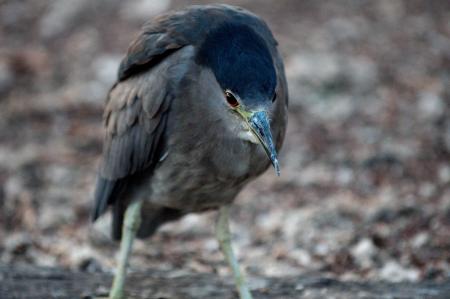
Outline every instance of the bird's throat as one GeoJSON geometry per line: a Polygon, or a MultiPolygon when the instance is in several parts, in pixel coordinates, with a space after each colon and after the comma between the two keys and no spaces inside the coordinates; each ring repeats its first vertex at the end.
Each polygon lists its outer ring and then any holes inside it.
{"type": "Polygon", "coordinates": [[[243,130],[239,132],[239,138],[243,140],[245,140],[255,144],[259,144],[260,143],[257,137],[249,130],[243,130]]]}

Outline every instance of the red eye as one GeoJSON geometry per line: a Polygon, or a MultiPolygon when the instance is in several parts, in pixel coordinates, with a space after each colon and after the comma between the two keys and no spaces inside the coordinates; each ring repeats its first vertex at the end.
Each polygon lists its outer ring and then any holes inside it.
{"type": "Polygon", "coordinates": [[[239,103],[235,97],[231,92],[227,91],[225,91],[225,96],[228,103],[232,108],[235,108],[239,106],[239,103]]]}

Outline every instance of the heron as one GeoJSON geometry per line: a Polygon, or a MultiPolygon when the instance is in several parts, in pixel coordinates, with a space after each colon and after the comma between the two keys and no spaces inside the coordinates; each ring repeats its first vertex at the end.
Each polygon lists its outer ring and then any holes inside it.
{"type": "Polygon", "coordinates": [[[231,246],[231,235],[229,227],[230,207],[237,195],[247,183],[256,178],[272,165],[276,175],[281,175],[277,154],[284,140],[287,123],[288,91],[283,62],[275,40],[267,24],[259,17],[244,9],[228,5],[198,5],[160,15],[146,23],[137,37],[131,44],[119,67],[117,80],[108,93],[103,116],[105,135],[94,197],[93,216],[94,221],[108,210],[112,212],[112,237],[121,242],[117,268],[109,295],[110,299],[123,299],[126,271],[134,239],[150,237],[163,223],[177,220],[190,213],[218,210],[216,233],[220,248],[230,266],[240,299],[251,299],[252,295],[231,246]]]}

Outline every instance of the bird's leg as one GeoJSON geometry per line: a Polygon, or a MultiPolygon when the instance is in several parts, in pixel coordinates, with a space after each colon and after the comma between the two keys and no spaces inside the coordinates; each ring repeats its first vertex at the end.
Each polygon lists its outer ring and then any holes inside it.
{"type": "Polygon", "coordinates": [[[238,262],[232,249],[231,242],[231,238],[229,226],[229,212],[230,206],[227,205],[220,208],[217,222],[216,227],[216,234],[222,251],[225,257],[231,268],[235,282],[237,288],[241,299],[252,299],[252,297],[245,280],[245,278],[240,269],[238,262]]]}
{"type": "Polygon", "coordinates": [[[109,299],[124,299],[124,290],[126,271],[127,266],[132,247],[133,241],[135,237],[136,233],[139,228],[141,220],[141,210],[142,200],[136,200],[129,205],[125,213],[125,217],[122,229],[122,237],[120,247],[119,257],[118,262],[118,266],[109,295],[109,299]]]}

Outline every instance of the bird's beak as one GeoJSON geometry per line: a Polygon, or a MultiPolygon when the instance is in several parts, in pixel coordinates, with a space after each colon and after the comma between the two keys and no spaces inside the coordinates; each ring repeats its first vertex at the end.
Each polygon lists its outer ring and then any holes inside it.
{"type": "Polygon", "coordinates": [[[247,114],[246,120],[250,127],[252,132],[257,138],[260,142],[269,158],[271,160],[272,164],[275,169],[277,176],[281,175],[280,174],[280,170],[279,163],[277,157],[277,153],[274,145],[272,136],[268,117],[266,111],[260,111],[256,112],[247,114]]]}

